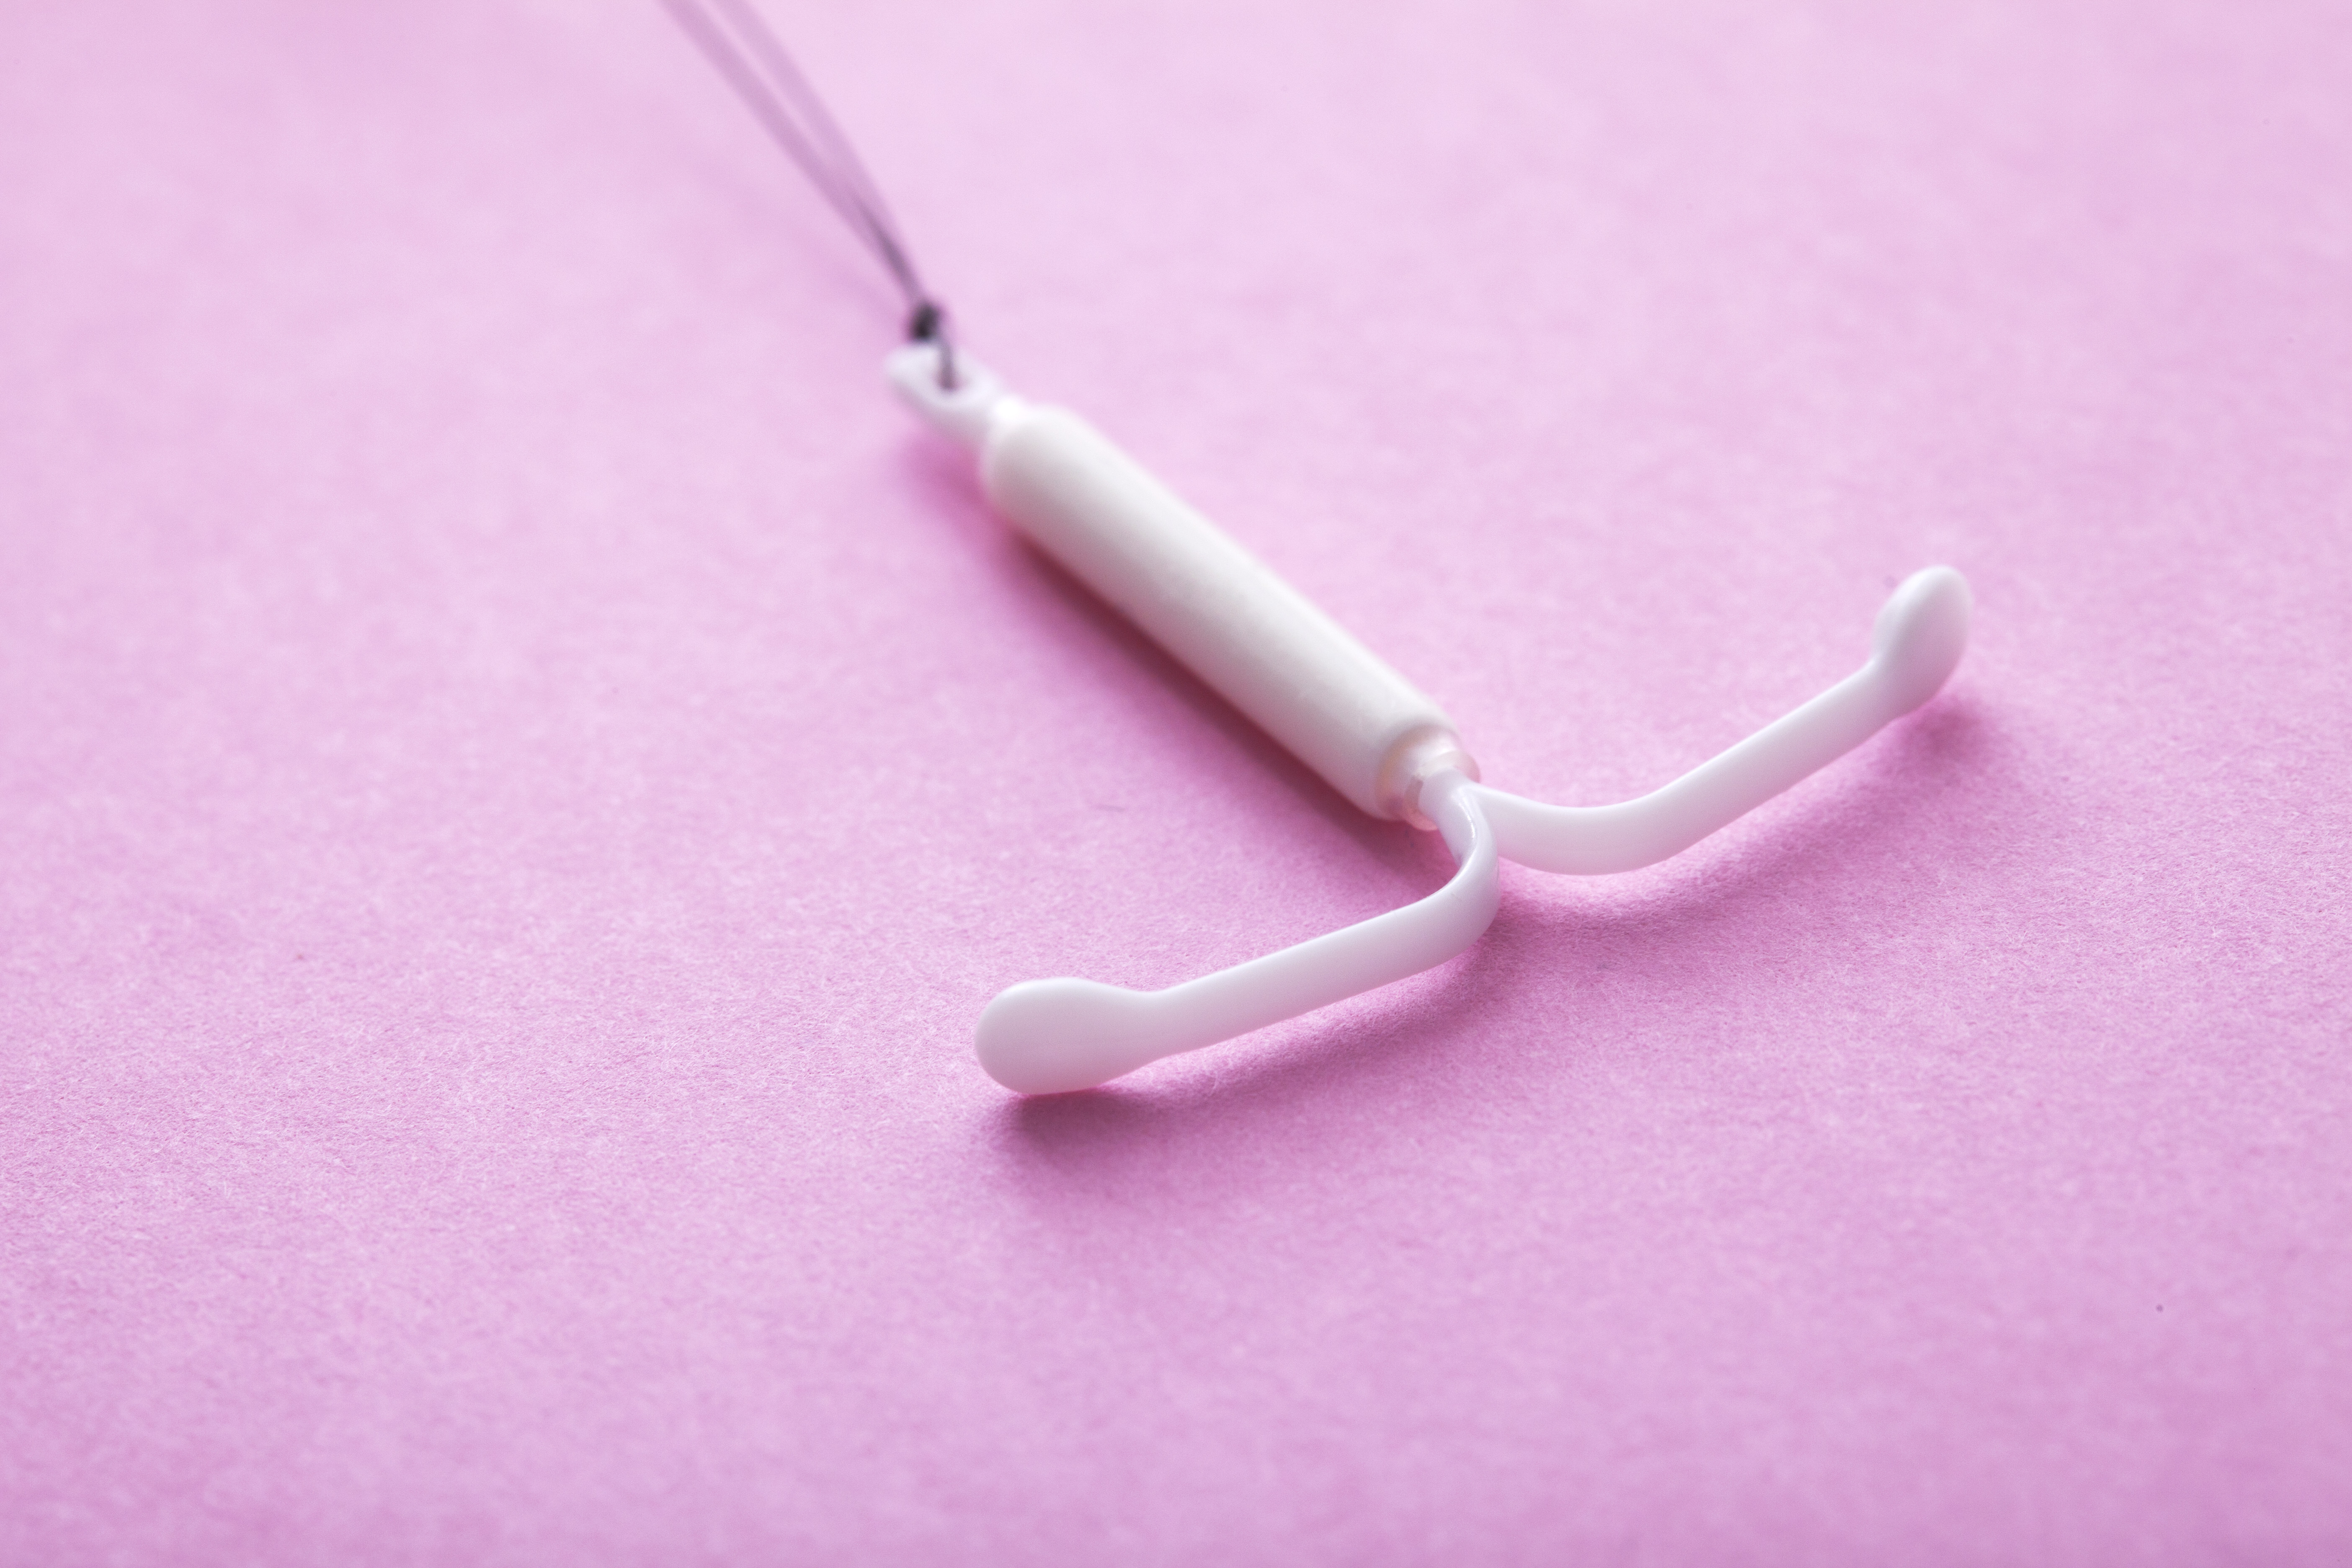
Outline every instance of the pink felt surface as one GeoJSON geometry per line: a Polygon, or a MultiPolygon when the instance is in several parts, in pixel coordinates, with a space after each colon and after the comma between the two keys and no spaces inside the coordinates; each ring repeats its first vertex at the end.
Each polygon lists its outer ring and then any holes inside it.
{"type": "Polygon", "coordinates": [[[2346,891],[2352,419],[2352,26],[2331,5],[1260,5],[1032,0],[777,10],[864,144],[975,343],[1029,391],[1082,407],[1452,707],[1496,783],[1585,802],[1647,789],[1845,672],[1892,581],[1937,559],[1971,574],[1979,637],[1948,694],[1844,763],[1668,867],[1585,884],[1511,870],[1494,931],[1436,973],[1082,1098],[1016,1103],[971,1063],[969,1026],[993,989],[1040,973],[1161,984],[1402,902],[1444,873],[1434,842],[1360,818],[1020,547],[877,388],[890,297],[652,5],[225,3],[0,13],[0,1562],[68,1563],[2345,1563],[2352,1548],[2352,1226],[2346,891]]]}

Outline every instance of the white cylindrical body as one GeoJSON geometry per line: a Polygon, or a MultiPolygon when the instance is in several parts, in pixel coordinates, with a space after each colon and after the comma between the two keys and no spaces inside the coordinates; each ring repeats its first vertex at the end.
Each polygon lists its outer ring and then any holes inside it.
{"type": "Polygon", "coordinates": [[[1418,816],[1413,792],[1441,762],[1475,774],[1441,708],[1074,413],[1006,399],[994,407],[982,447],[982,479],[992,504],[1037,544],[1360,808],[1380,817],[1418,816]]]}

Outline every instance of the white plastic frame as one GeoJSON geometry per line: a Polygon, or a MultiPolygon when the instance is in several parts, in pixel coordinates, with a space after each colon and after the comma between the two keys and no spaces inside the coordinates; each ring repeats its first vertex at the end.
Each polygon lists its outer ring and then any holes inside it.
{"type": "Polygon", "coordinates": [[[1673,782],[1633,801],[1591,808],[1549,805],[1485,786],[1448,718],[1430,700],[1076,416],[1027,404],[961,352],[957,386],[942,385],[936,348],[914,343],[888,361],[889,379],[927,422],[979,452],[984,487],[997,510],[1368,813],[1432,826],[1443,834],[1460,868],[1445,886],[1412,905],[1160,992],[1139,992],[1072,977],[1025,982],[1004,990],[981,1014],[975,1042],[980,1064],[1004,1087],[1027,1095],[1089,1089],[1167,1056],[1214,1044],[1427,969],[1463,951],[1486,929],[1496,909],[1498,858],[1577,876],[1630,871],[1677,854],[1850,751],[1939,691],[1965,651],[1973,606],[1967,581],[1948,565],[1925,568],[1901,584],[1878,615],[1868,660],[1849,678],[1673,782]]]}

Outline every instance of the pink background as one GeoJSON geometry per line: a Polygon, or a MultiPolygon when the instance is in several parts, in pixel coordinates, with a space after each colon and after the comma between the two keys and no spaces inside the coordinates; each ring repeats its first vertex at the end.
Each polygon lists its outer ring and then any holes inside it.
{"type": "Polygon", "coordinates": [[[1978,639],[1947,695],[1841,765],[1665,868],[1586,883],[1507,869],[1500,920],[1468,956],[1423,978],[1079,1098],[1018,1103],[972,1065],[969,1028],[995,988],[1053,973],[1158,985],[1405,901],[1445,872],[1433,840],[1361,818],[1007,535],[877,384],[896,311],[883,282],[651,5],[223,2],[0,12],[0,1561],[73,1563],[2345,1563],[2352,1551],[2352,1162],[2345,849],[2352,773],[2352,13],[2321,5],[1209,5],[1192,0],[774,7],[887,186],[973,344],[1028,391],[1081,407],[1451,707],[1496,783],[1588,803],[1650,788],[1846,672],[1896,577],[1948,560],[1977,586],[1978,639]]]}

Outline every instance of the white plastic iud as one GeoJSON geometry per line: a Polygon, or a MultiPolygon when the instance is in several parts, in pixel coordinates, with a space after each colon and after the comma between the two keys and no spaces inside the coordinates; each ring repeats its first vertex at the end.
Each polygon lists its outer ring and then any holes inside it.
{"type": "Polygon", "coordinates": [[[1028,536],[1365,812],[1442,832],[1460,868],[1444,888],[1405,908],[1204,977],[1151,993],[1065,977],[1012,985],[983,1009],[975,1041],[982,1066],[1004,1087],[1030,1095],[1088,1089],[1169,1055],[1211,1045],[1420,972],[1460,952],[1484,931],[1496,910],[1498,857],[1572,875],[1627,871],[1673,856],[1823,766],[1935,694],[1966,646],[1971,598],[1964,578],[1947,566],[1915,573],[1880,612],[1869,660],[1847,679],[1677,780],[1633,802],[1591,809],[1548,806],[1486,787],[1445,713],[1424,695],[1073,413],[1025,403],[950,343],[947,311],[925,287],[880,191],[798,67],[746,0],[665,0],[680,26],[902,289],[909,342],[887,360],[888,378],[927,422],[977,451],[989,500],[1028,536]]]}
{"type": "Polygon", "coordinates": [[[1463,951],[1485,931],[1496,910],[1498,858],[1559,873],[1596,874],[1633,870],[1676,854],[1843,754],[1938,691],[1965,649],[1972,601],[1964,577],[1948,566],[1927,567],[1903,582],[1879,614],[1868,661],[1846,679],[1661,789],[1620,805],[1547,806],[1477,784],[1477,768],[1438,706],[1075,414],[1023,401],[961,351],[951,387],[936,343],[910,342],[888,358],[889,381],[930,425],[976,450],[989,501],[1028,537],[1367,813],[1439,830],[1460,866],[1447,885],[1412,905],[1163,991],[1139,992],[1071,977],[1025,982],[1000,993],[981,1014],[975,1044],[981,1064],[1001,1085],[1027,1095],[1095,1087],[1161,1058],[1216,1043],[1425,970],[1463,951]]]}

